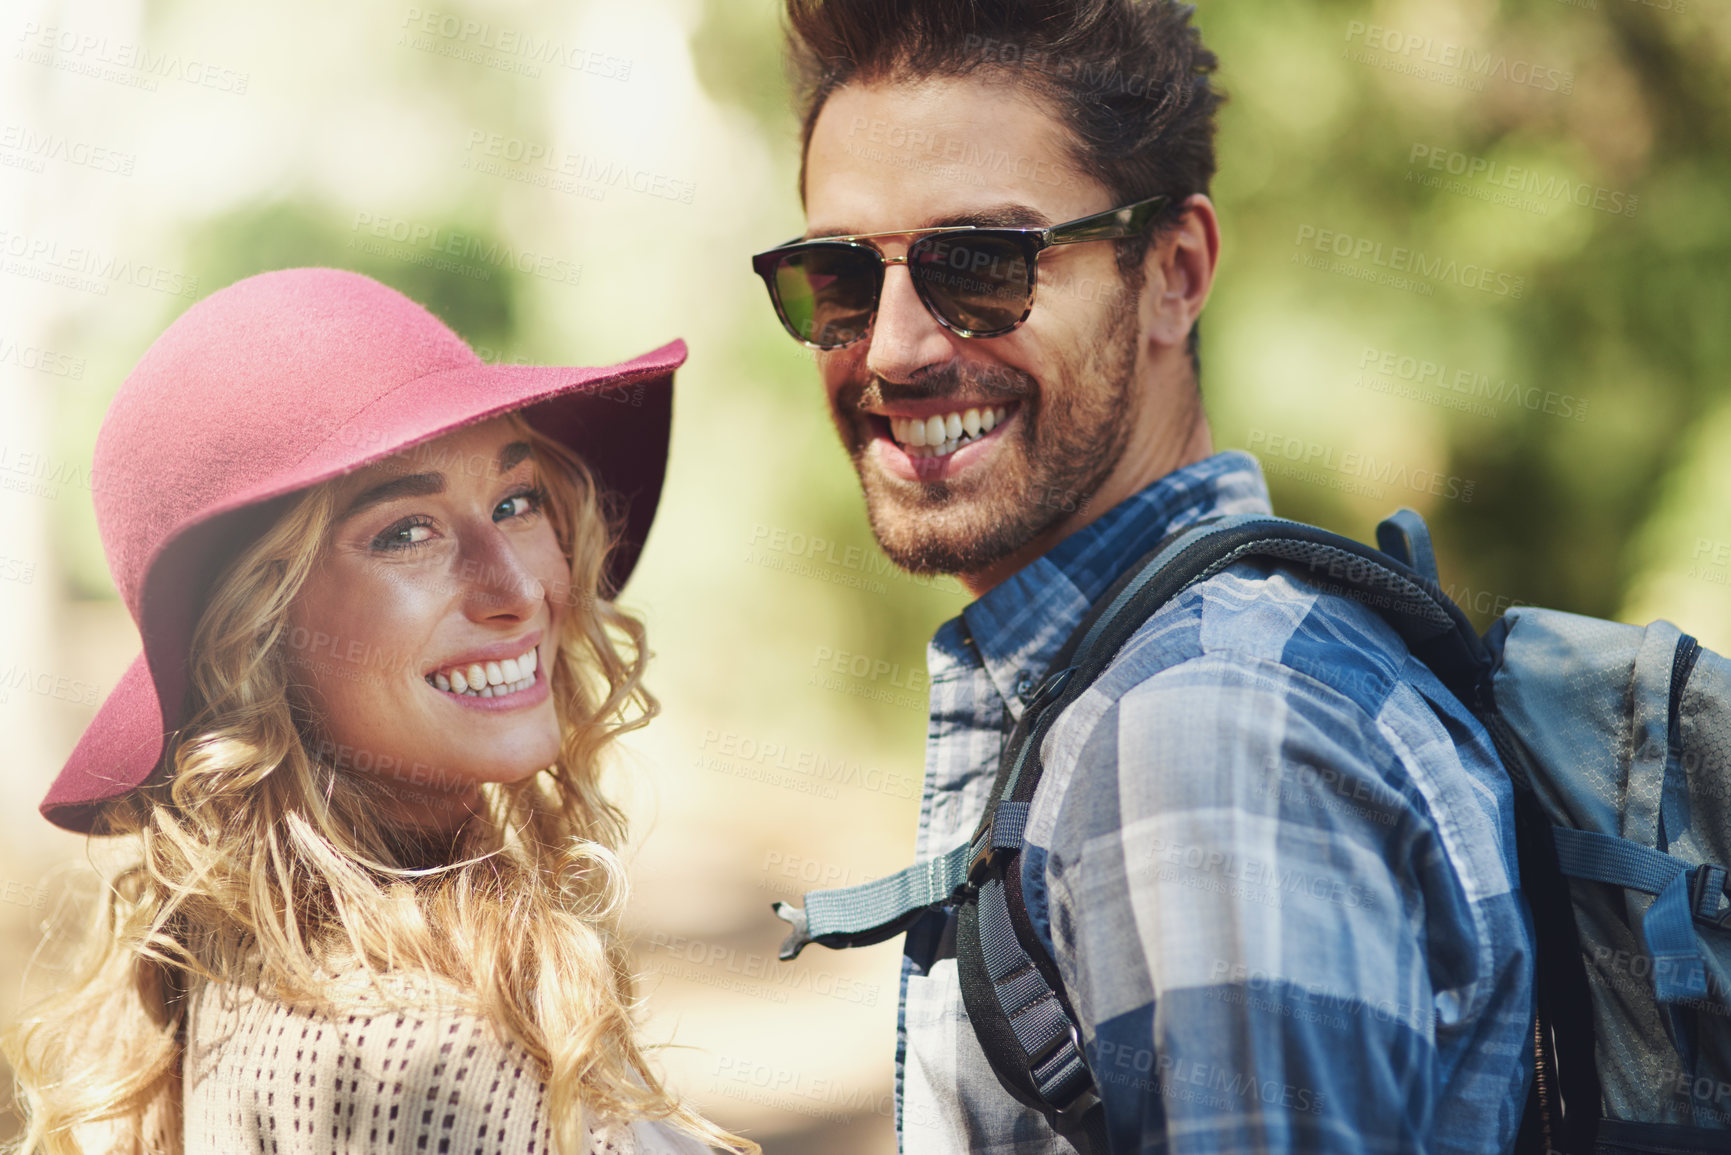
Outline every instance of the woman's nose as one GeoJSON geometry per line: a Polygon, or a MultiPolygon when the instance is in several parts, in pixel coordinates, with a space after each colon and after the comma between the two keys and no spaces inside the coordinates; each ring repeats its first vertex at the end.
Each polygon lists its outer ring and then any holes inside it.
{"type": "Polygon", "coordinates": [[[495,528],[490,527],[472,535],[463,548],[459,564],[459,578],[464,584],[465,611],[471,619],[479,621],[497,617],[524,618],[534,615],[545,596],[544,586],[520,557],[514,542],[495,528]]]}

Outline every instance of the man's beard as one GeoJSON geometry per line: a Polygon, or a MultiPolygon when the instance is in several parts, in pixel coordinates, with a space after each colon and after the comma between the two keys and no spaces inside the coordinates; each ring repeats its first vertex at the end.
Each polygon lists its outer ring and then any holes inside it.
{"type": "Polygon", "coordinates": [[[964,362],[919,377],[913,385],[895,385],[875,378],[862,387],[838,394],[836,421],[862,483],[871,525],[881,548],[900,567],[914,573],[966,574],[981,571],[1012,555],[1089,502],[1119,462],[1128,441],[1137,328],[1134,309],[1112,315],[1099,340],[1077,344],[1090,350],[1080,366],[1060,370],[1060,379],[1040,383],[1026,373],[1003,366],[981,366],[964,362]],[[1018,402],[1012,441],[996,450],[997,460],[983,471],[977,468],[959,484],[943,481],[915,483],[889,478],[865,460],[873,436],[860,406],[912,399],[941,399],[951,395],[978,404],[1018,402]]]}

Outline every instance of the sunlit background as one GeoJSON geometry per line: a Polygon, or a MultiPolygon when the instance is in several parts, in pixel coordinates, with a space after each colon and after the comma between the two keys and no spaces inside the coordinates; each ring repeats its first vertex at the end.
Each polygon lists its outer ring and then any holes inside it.
{"type": "MultiPolygon", "coordinates": [[[[670,475],[658,522],[625,600],[649,620],[663,717],[636,740],[618,783],[636,818],[632,917],[650,1032],[669,1077],[714,1118],[782,1152],[891,1152],[897,945],[777,962],[772,901],[898,869],[910,857],[922,768],[925,639],[966,601],[953,580],[911,580],[876,551],[804,352],[780,331],[745,258],[800,231],[796,146],[772,0],[500,0],[493,4],[6,0],[0,22],[0,790],[0,1016],[46,980],[25,973],[50,921],[89,888],[86,842],[42,821],[36,803],[139,643],[106,571],[86,481],[95,433],[110,396],[153,338],[195,299],[257,270],[318,263],[362,270],[425,302],[491,359],[574,365],[621,360],[683,335],[670,475]],[[535,255],[557,278],[435,251],[453,233],[535,255]]],[[[1718,0],[1321,3],[1203,0],[1196,19],[1224,64],[1219,178],[1225,256],[1203,327],[1204,385],[1217,445],[1259,453],[1281,512],[1366,538],[1381,514],[1409,504],[1432,522],[1447,585],[1482,627],[1516,601],[1641,622],[1664,615],[1723,651],[1731,638],[1731,10],[1718,0]]]]}

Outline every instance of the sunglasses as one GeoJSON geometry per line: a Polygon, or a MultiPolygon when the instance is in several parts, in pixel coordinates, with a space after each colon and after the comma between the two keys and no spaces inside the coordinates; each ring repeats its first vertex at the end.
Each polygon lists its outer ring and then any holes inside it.
{"type": "Polygon", "coordinates": [[[1028,318],[1034,302],[1039,254],[1050,246],[1133,237],[1142,234],[1169,198],[1161,196],[1045,228],[945,227],[831,237],[792,242],[752,256],[753,269],[764,281],[780,321],[793,337],[810,347],[825,350],[839,349],[865,336],[876,314],[886,266],[906,264],[919,300],[941,325],[965,338],[992,338],[1012,331],[1028,318]],[[915,237],[902,257],[886,257],[870,240],[890,236],[915,237]]]}

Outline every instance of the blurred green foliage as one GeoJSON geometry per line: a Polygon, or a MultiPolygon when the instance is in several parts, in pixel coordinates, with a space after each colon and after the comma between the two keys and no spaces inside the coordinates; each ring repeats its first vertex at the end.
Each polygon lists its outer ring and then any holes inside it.
{"type": "Polygon", "coordinates": [[[691,37],[693,61],[699,80],[710,97],[721,103],[737,107],[752,115],[771,136],[791,134],[798,130],[783,79],[783,57],[779,5],[761,0],[703,0],[701,19],[691,37]]]}
{"type": "MultiPolygon", "coordinates": [[[[448,264],[462,267],[461,274],[405,259],[422,255],[404,245],[367,246],[368,234],[353,227],[353,217],[306,199],[251,205],[205,222],[191,239],[188,254],[203,283],[219,287],[263,271],[296,266],[338,266],[371,276],[421,303],[473,345],[490,351],[510,347],[518,327],[517,303],[523,277],[508,261],[495,264],[460,256],[440,257],[448,264]]],[[[483,251],[501,242],[485,227],[451,219],[441,225],[476,239],[470,251],[483,251]]]]}
{"type": "MultiPolygon", "coordinates": [[[[1218,187],[1228,249],[1204,344],[1218,442],[1242,444],[1249,428],[1275,428],[1328,444],[1373,451],[1388,442],[1434,444],[1432,465],[1476,483],[1470,503],[1395,494],[1379,502],[1272,475],[1277,509],[1364,536],[1384,507],[1414,503],[1431,519],[1447,579],[1469,588],[1597,615],[1617,615],[1631,582],[1653,559],[1633,546],[1678,466],[1682,436],[1725,402],[1731,362],[1731,286],[1731,28],[1723,8],[1601,0],[1591,8],[1554,3],[1428,7],[1348,4],[1203,6],[1197,15],[1233,98],[1222,115],[1218,187]],[[1304,224],[1483,264],[1527,278],[1521,300],[1445,285],[1425,298],[1292,264],[1304,224]],[[1354,389],[1362,348],[1389,350],[1588,401],[1582,422],[1503,403],[1492,418],[1354,389]],[[1448,42],[1573,74],[1572,94],[1489,78],[1479,93],[1361,64],[1369,25],[1433,39],[1433,58],[1448,42]],[[1538,189],[1553,180],[1639,198],[1631,215],[1538,195],[1546,213],[1480,199],[1497,186],[1432,170],[1418,147],[1529,170],[1538,189]],[[1285,380],[1278,343],[1306,330],[1320,341],[1296,341],[1285,380]],[[1472,195],[1423,186],[1424,174],[1454,179],[1472,195]]],[[[1727,510],[1703,505],[1701,536],[1713,537],[1727,510]]]]}

